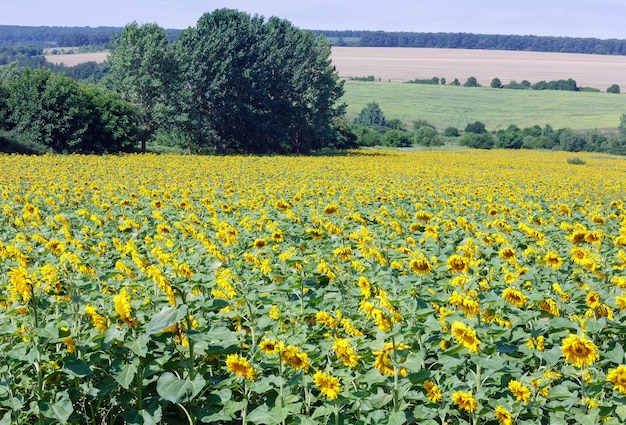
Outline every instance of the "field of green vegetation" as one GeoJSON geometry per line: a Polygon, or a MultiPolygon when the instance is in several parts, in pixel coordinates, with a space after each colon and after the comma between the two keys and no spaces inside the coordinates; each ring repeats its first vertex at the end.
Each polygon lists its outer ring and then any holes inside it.
{"type": "Polygon", "coordinates": [[[463,129],[469,122],[482,121],[488,130],[504,129],[512,123],[522,127],[550,124],[554,128],[568,127],[577,130],[616,128],[620,122],[620,116],[626,112],[626,104],[624,96],[604,93],[583,92],[515,90],[453,86],[432,86],[428,85],[384,82],[345,81],[345,94],[342,99],[347,105],[347,119],[352,120],[369,102],[377,102],[388,119],[399,119],[408,124],[420,119],[426,120],[440,129],[451,126],[463,129]]]}

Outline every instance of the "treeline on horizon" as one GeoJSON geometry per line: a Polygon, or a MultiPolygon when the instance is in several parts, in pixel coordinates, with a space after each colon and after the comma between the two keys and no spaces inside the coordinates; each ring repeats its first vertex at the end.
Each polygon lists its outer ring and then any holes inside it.
{"type": "MultiPolygon", "coordinates": [[[[599,54],[608,55],[626,55],[626,39],[608,39],[548,36],[485,34],[439,32],[404,32],[337,30],[313,30],[318,35],[324,35],[334,46],[368,47],[454,48],[467,49],[506,50],[566,53],[599,54]]],[[[70,46],[74,47],[93,46],[108,48],[115,35],[122,31],[122,27],[77,27],[0,25],[0,47],[29,46],[29,45],[49,48],[70,46]]],[[[165,29],[170,42],[177,39],[182,30],[178,29],[165,29]]]]}

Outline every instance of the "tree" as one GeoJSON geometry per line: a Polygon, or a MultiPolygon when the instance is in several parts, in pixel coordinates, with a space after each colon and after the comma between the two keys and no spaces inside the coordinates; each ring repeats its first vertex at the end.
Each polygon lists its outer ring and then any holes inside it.
{"type": "Polygon", "coordinates": [[[85,86],[83,89],[91,105],[92,114],[88,131],[86,136],[89,141],[89,151],[96,153],[130,151],[135,147],[142,137],[141,123],[135,106],[123,100],[115,93],[108,91],[104,91],[94,86],[85,86]]]}
{"type": "Polygon", "coordinates": [[[503,85],[500,79],[496,77],[492,79],[491,84],[490,84],[492,88],[502,88],[503,86],[503,85]]]}
{"type": "Polygon", "coordinates": [[[489,133],[473,133],[469,132],[464,134],[461,138],[459,142],[460,146],[467,146],[471,148],[480,149],[492,149],[494,146],[494,140],[493,136],[489,133]]]}
{"type": "Polygon", "coordinates": [[[330,61],[330,44],[322,37],[317,37],[313,32],[300,30],[287,21],[273,17],[268,20],[231,9],[220,9],[203,15],[195,26],[182,31],[172,49],[179,68],[180,89],[173,93],[174,103],[185,118],[178,124],[195,149],[216,152],[306,152],[324,147],[334,138],[333,119],[343,115],[346,106],[336,104],[343,93],[343,85],[330,61]]]}
{"type": "Polygon", "coordinates": [[[408,133],[401,130],[393,129],[386,132],[382,137],[381,141],[383,146],[394,147],[408,147],[412,145],[412,140],[408,133]]]}
{"type": "Polygon", "coordinates": [[[465,87],[480,87],[480,85],[475,77],[471,76],[470,76],[463,85],[465,87]]]}
{"type": "Polygon", "coordinates": [[[91,109],[88,98],[80,88],[77,82],[66,76],[52,73],[44,68],[34,69],[26,68],[20,77],[10,81],[8,87],[10,95],[7,100],[7,107],[9,111],[8,122],[14,125],[16,131],[32,143],[46,146],[57,152],[66,152],[88,150],[89,140],[85,138],[91,120],[91,109]]]}
{"type": "Polygon", "coordinates": [[[573,152],[578,152],[584,150],[586,143],[585,138],[581,135],[566,127],[561,133],[559,137],[559,142],[560,148],[566,151],[573,152]]]}
{"type": "Polygon", "coordinates": [[[626,114],[622,114],[620,118],[620,123],[618,127],[618,133],[616,139],[610,148],[610,152],[614,154],[621,155],[626,155],[626,114]]]}
{"type": "Polygon", "coordinates": [[[378,103],[372,102],[366,105],[360,112],[358,116],[354,119],[354,124],[367,126],[379,130],[386,126],[386,120],[384,114],[381,109],[378,103]]]}
{"type": "Polygon", "coordinates": [[[522,131],[517,125],[511,124],[504,130],[498,130],[496,138],[496,147],[500,148],[511,149],[517,149],[521,148],[524,142],[524,135],[522,131]]]}
{"type": "Polygon", "coordinates": [[[173,78],[176,74],[172,57],[168,52],[168,40],[166,31],[156,24],[148,24],[138,25],[135,21],[124,27],[120,35],[115,37],[110,46],[109,57],[110,69],[105,81],[105,85],[121,95],[126,100],[137,106],[142,133],[141,140],[141,149],[145,153],[147,141],[153,137],[157,130],[168,118],[172,118],[173,110],[167,110],[166,103],[167,96],[174,89],[173,78]]]}
{"type": "Polygon", "coordinates": [[[612,84],[611,86],[607,88],[606,92],[609,93],[619,94],[620,92],[620,86],[617,84],[612,84]]]}
{"type": "Polygon", "coordinates": [[[426,125],[419,127],[415,132],[414,137],[414,141],[416,145],[425,146],[441,146],[445,144],[442,138],[437,131],[437,130],[430,126],[426,125]]]}
{"type": "Polygon", "coordinates": [[[465,133],[470,133],[479,134],[486,133],[486,129],[485,124],[479,121],[475,121],[477,122],[471,123],[466,125],[465,129],[465,133]]]}

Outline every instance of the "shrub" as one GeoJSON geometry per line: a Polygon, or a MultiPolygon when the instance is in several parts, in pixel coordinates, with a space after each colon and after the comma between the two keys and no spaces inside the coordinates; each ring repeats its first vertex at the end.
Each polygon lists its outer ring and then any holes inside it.
{"type": "Polygon", "coordinates": [[[486,133],[486,129],[484,124],[480,121],[476,121],[476,122],[468,124],[467,125],[465,129],[465,133],[470,133],[479,134],[486,133]]]}
{"type": "Polygon", "coordinates": [[[421,127],[416,130],[414,136],[414,140],[416,145],[425,146],[441,146],[445,144],[442,138],[434,128],[426,125],[421,127]]]}
{"type": "Polygon", "coordinates": [[[408,147],[412,145],[411,137],[405,131],[393,129],[386,132],[382,137],[381,142],[383,146],[392,147],[408,147]]]}
{"type": "Polygon", "coordinates": [[[356,125],[351,129],[357,137],[357,144],[361,146],[376,146],[381,144],[382,134],[378,131],[370,127],[362,125],[356,125]]]}
{"type": "Polygon", "coordinates": [[[571,157],[567,158],[567,164],[578,165],[582,165],[586,164],[586,161],[578,157],[571,157]]]}
{"type": "Polygon", "coordinates": [[[607,88],[606,92],[609,93],[619,94],[620,92],[620,86],[617,84],[612,84],[611,86],[607,88]]]}
{"type": "Polygon", "coordinates": [[[459,130],[455,127],[450,126],[445,128],[443,134],[446,137],[457,137],[460,135],[459,130]]]}
{"type": "Polygon", "coordinates": [[[480,87],[480,85],[475,77],[471,76],[466,80],[465,84],[464,82],[464,87],[480,87]]]}
{"type": "Polygon", "coordinates": [[[492,135],[488,133],[465,133],[459,142],[460,146],[467,146],[471,148],[480,149],[492,149],[495,143],[494,139],[492,135]]]}
{"type": "Polygon", "coordinates": [[[490,85],[491,85],[492,88],[501,88],[503,87],[502,83],[500,79],[496,77],[497,78],[493,78],[490,85]]]}

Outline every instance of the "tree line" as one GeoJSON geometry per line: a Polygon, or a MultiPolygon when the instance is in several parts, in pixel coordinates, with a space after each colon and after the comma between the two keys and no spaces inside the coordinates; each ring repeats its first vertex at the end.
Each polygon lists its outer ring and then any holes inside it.
{"type": "MultiPolygon", "coordinates": [[[[116,34],[119,34],[123,28],[119,27],[71,27],[49,26],[30,26],[0,25],[0,47],[28,46],[45,47],[70,47],[97,46],[106,49],[113,40],[116,34]]],[[[168,38],[172,41],[176,39],[182,30],[174,29],[167,29],[168,38]]]]}
{"type": "Polygon", "coordinates": [[[462,33],[401,32],[369,31],[316,31],[332,40],[333,44],[341,46],[376,47],[446,48],[526,51],[564,53],[599,54],[608,55],[626,55],[626,40],[620,39],[608,39],[523,35],[506,35],[462,33]]]}
{"type": "Polygon", "coordinates": [[[3,68],[0,77],[0,127],[28,143],[56,152],[112,152],[131,149],[139,143],[143,152],[154,141],[191,152],[210,153],[306,153],[328,148],[337,149],[355,147],[354,136],[342,120],[346,106],[338,102],[344,92],[343,85],[330,61],[330,45],[312,32],[300,30],[287,21],[273,17],[268,20],[231,9],[220,9],[203,15],[195,26],[182,31],[175,42],[170,42],[167,31],[156,24],[128,24],[110,45],[109,72],[97,85],[82,84],[45,68],[20,68],[16,64],[3,68]]]}
{"type": "MultiPolygon", "coordinates": [[[[338,30],[315,30],[316,35],[324,35],[333,45],[344,46],[377,47],[462,48],[466,49],[519,50],[545,52],[578,53],[614,55],[626,55],[626,40],[568,37],[521,35],[504,35],[461,33],[401,32],[338,30]]],[[[0,47],[33,45],[43,47],[72,46],[100,46],[106,48],[123,29],[118,27],[61,27],[0,25],[0,47]]],[[[179,29],[165,29],[169,42],[175,41],[183,31],[179,29]]]]}

